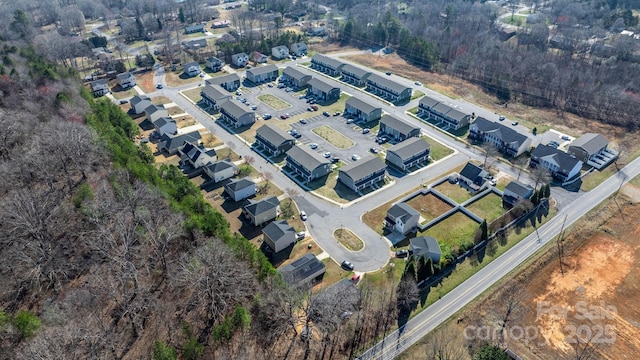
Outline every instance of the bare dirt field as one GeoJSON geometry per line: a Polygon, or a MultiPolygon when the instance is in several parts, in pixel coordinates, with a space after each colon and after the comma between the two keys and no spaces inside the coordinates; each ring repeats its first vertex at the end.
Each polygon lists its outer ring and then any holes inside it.
{"type": "Polygon", "coordinates": [[[136,82],[139,87],[146,93],[154,92],[155,91],[155,87],[153,83],[154,75],[153,77],[153,72],[150,71],[136,76],[136,82]]]}
{"type": "Polygon", "coordinates": [[[441,215],[453,207],[431,193],[425,195],[418,195],[410,199],[407,204],[420,213],[422,223],[426,223],[432,220],[441,215]]]}

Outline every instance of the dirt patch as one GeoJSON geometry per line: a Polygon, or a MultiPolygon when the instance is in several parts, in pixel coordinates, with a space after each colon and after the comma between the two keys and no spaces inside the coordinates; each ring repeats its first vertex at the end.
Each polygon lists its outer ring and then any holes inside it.
{"type": "Polygon", "coordinates": [[[182,128],[194,125],[197,123],[195,119],[189,115],[183,115],[185,116],[176,117],[174,118],[176,122],[178,128],[182,128]]]}
{"type": "Polygon", "coordinates": [[[424,195],[418,195],[412,198],[406,202],[407,204],[420,213],[421,219],[421,223],[426,223],[432,220],[441,215],[452,208],[452,206],[431,193],[424,195]]]}
{"type": "Polygon", "coordinates": [[[136,76],[136,82],[139,87],[146,93],[154,92],[155,91],[155,87],[153,82],[154,76],[153,77],[153,72],[150,71],[136,76]]]}

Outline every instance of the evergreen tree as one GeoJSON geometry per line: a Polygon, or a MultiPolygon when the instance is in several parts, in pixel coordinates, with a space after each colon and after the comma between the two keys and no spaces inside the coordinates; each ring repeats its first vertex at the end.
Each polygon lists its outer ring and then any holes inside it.
{"type": "Polygon", "coordinates": [[[504,351],[497,346],[486,343],[477,349],[473,356],[473,360],[509,360],[510,358],[504,351]]]}
{"type": "Polygon", "coordinates": [[[181,7],[180,6],[178,15],[180,23],[185,23],[186,20],[183,8],[181,7]]]}
{"type": "Polygon", "coordinates": [[[481,236],[480,238],[482,242],[488,239],[488,225],[486,219],[480,224],[481,236]]]}
{"type": "Polygon", "coordinates": [[[544,198],[548,198],[547,199],[550,197],[550,185],[548,184],[547,183],[544,187],[544,198]]]}
{"type": "Polygon", "coordinates": [[[403,271],[402,279],[403,279],[408,276],[412,276],[415,281],[416,277],[416,269],[415,258],[414,256],[410,256],[405,266],[404,273],[403,271]]]}

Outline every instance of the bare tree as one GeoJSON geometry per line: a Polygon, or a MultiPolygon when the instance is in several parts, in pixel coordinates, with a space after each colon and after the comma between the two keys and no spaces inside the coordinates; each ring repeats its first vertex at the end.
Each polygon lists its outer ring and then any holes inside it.
{"type": "Polygon", "coordinates": [[[500,154],[499,151],[494,144],[487,142],[486,142],[481,145],[484,155],[483,166],[485,169],[489,169],[493,164],[493,161],[489,162],[489,159],[492,159],[496,157],[500,154]]]}
{"type": "Polygon", "coordinates": [[[536,167],[532,169],[530,173],[533,178],[535,182],[534,188],[538,190],[538,185],[545,185],[550,183],[552,178],[551,174],[548,169],[542,166],[536,166],[536,167]]]}
{"type": "Polygon", "coordinates": [[[461,337],[459,332],[455,332],[450,328],[447,327],[434,331],[431,335],[425,351],[428,358],[434,360],[461,360],[467,358],[467,354],[465,350],[464,341],[461,337]]]}

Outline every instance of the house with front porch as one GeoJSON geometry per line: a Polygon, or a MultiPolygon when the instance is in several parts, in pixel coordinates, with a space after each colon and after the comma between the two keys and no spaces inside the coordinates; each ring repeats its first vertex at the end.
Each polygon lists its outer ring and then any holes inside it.
{"type": "Polygon", "coordinates": [[[118,84],[120,85],[122,89],[128,89],[133,87],[136,86],[136,80],[135,76],[131,73],[129,72],[125,72],[127,73],[121,73],[116,76],[118,84]]]}
{"type": "Polygon", "coordinates": [[[180,156],[180,162],[184,165],[188,165],[195,169],[198,169],[207,165],[213,163],[217,161],[217,155],[214,149],[207,150],[201,147],[196,142],[195,144],[187,141],[184,145],[178,152],[180,156]]]}
{"type": "Polygon", "coordinates": [[[468,138],[474,141],[491,144],[505,156],[514,158],[530,151],[532,139],[527,136],[501,123],[490,121],[482,117],[478,117],[470,124],[468,138]]]}
{"type": "Polygon", "coordinates": [[[294,146],[286,152],[286,166],[292,172],[294,176],[298,176],[302,178],[302,182],[305,184],[328,175],[331,171],[331,165],[329,160],[321,156],[317,153],[305,147],[294,146]]]}
{"type": "Polygon", "coordinates": [[[387,114],[388,115],[384,115],[380,121],[380,125],[378,135],[379,136],[383,135],[383,134],[388,136],[395,140],[400,142],[412,137],[416,137],[420,136],[420,128],[412,125],[405,121],[395,117],[387,114]]]}
{"type": "Polygon", "coordinates": [[[151,101],[149,97],[145,95],[136,95],[131,98],[130,102],[131,108],[134,114],[140,114],[144,113],[146,108],[152,105],[151,101]]]}
{"type": "Polygon", "coordinates": [[[470,162],[469,161],[461,171],[460,171],[458,180],[466,185],[469,189],[473,191],[477,191],[483,188],[486,182],[486,179],[489,173],[481,167],[470,162]]]}
{"type": "Polygon", "coordinates": [[[430,149],[430,143],[419,137],[413,137],[390,147],[392,148],[387,149],[385,159],[387,163],[403,171],[407,171],[416,165],[425,164],[429,161],[430,149]]]}
{"type": "Polygon", "coordinates": [[[533,193],[534,189],[529,185],[520,182],[515,180],[508,183],[503,192],[502,200],[504,205],[509,208],[514,206],[521,201],[530,199],[533,193]]]}
{"type": "Polygon", "coordinates": [[[338,180],[346,186],[356,192],[359,192],[384,180],[386,175],[386,165],[378,156],[369,156],[361,160],[357,161],[339,169],[338,180]]]}
{"type": "Polygon", "coordinates": [[[233,163],[225,160],[221,160],[209,164],[204,167],[204,173],[212,180],[217,183],[230,178],[238,174],[239,170],[237,166],[233,163]]]}
{"type": "Polygon", "coordinates": [[[289,55],[289,49],[288,47],[284,45],[280,45],[272,48],[272,57],[275,59],[279,60],[287,58],[289,55]]]}
{"type": "Polygon", "coordinates": [[[240,68],[245,67],[249,62],[249,56],[243,52],[241,53],[234,54],[231,56],[232,62],[232,64],[240,68]]]}
{"type": "Polygon", "coordinates": [[[290,54],[292,54],[298,56],[302,56],[306,54],[308,50],[307,45],[303,42],[299,42],[291,45],[290,45],[289,49],[290,54]]]}
{"type": "Polygon", "coordinates": [[[185,64],[183,68],[184,72],[187,76],[192,77],[196,76],[200,74],[201,70],[200,66],[198,62],[192,62],[185,64]]]}
{"type": "Polygon", "coordinates": [[[107,80],[105,79],[100,79],[90,83],[91,89],[94,96],[95,97],[99,97],[109,93],[110,92],[107,80]]]}
{"type": "Polygon", "coordinates": [[[209,57],[205,60],[206,62],[206,67],[210,69],[212,72],[216,72],[220,71],[225,64],[223,60],[219,59],[216,57],[209,57]]]}
{"type": "Polygon", "coordinates": [[[295,144],[295,139],[279,127],[272,124],[266,124],[257,129],[256,134],[256,140],[253,146],[261,149],[269,156],[277,156],[285,153],[291,149],[295,144]]]}
{"type": "Polygon", "coordinates": [[[378,106],[373,105],[369,102],[355,96],[354,96],[346,100],[344,114],[350,116],[358,120],[364,122],[370,122],[378,120],[382,117],[382,108],[378,106]]]}

